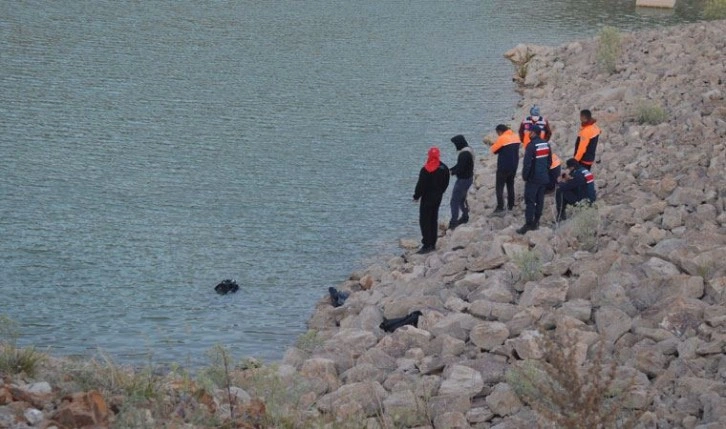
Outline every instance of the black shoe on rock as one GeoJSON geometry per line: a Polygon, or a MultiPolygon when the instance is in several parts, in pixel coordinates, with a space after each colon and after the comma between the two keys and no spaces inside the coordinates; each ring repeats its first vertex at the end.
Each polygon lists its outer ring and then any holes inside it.
{"type": "Polygon", "coordinates": [[[468,223],[469,219],[469,218],[468,214],[464,214],[459,220],[458,223],[459,225],[462,224],[468,223]]]}
{"type": "Polygon", "coordinates": [[[420,254],[426,254],[434,251],[436,247],[432,246],[423,246],[420,250],[415,253],[420,254]]]}
{"type": "Polygon", "coordinates": [[[448,229],[453,230],[461,223],[458,221],[452,220],[449,222],[448,229]]]}
{"type": "Polygon", "coordinates": [[[500,217],[504,216],[505,212],[504,208],[497,207],[492,213],[492,216],[500,217]]]}
{"type": "Polygon", "coordinates": [[[526,233],[526,232],[535,230],[536,229],[534,225],[529,223],[525,223],[522,227],[516,230],[517,233],[521,235],[526,233]]]}

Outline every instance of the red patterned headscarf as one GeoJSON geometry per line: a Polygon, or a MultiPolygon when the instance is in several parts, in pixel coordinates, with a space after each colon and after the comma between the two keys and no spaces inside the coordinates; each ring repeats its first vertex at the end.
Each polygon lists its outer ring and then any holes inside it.
{"type": "Polygon", "coordinates": [[[427,172],[432,173],[440,166],[440,152],[439,148],[434,146],[429,149],[428,154],[428,158],[424,167],[427,172]]]}

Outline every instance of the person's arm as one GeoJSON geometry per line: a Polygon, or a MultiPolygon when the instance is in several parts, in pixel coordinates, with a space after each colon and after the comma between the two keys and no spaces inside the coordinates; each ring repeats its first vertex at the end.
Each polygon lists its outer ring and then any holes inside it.
{"type": "Polygon", "coordinates": [[[535,144],[530,144],[526,147],[522,162],[522,177],[525,182],[527,182],[531,172],[532,164],[534,157],[534,152],[535,144]]]}
{"type": "Polygon", "coordinates": [[[576,170],[569,180],[560,183],[559,187],[562,192],[576,189],[581,186],[585,183],[583,175],[576,170]]]}
{"type": "Polygon", "coordinates": [[[550,126],[549,121],[545,119],[545,124],[544,131],[545,135],[544,139],[547,141],[549,141],[552,135],[552,132],[550,126]]]}
{"type": "Polygon", "coordinates": [[[499,150],[503,147],[503,143],[504,139],[500,136],[501,137],[498,137],[494,143],[490,148],[491,153],[493,154],[497,154],[499,150]]]}
{"type": "Polygon", "coordinates": [[[444,181],[443,185],[442,194],[445,192],[448,187],[450,180],[450,175],[449,170],[444,164],[443,166],[446,174],[444,176],[444,181]]]}
{"type": "Polygon", "coordinates": [[[457,164],[450,168],[449,171],[451,175],[453,175],[458,174],[458,170],[463,167],[462,158],[463,152],[460,152],[457,158],[457,164]]]}
{"type": "Polygon", "coordinates": [[[426,173],[425,169],[422,168],[420,171],[418,180],[415,188],[415,192],[413,196],[413,200],[416,201],[420,199],[423,195],[426,177],[426,173]]]}
{"type": "Polygon", "coordinates": [[[518,131],[520,142],[524,142],[525,125],[523,120],[520,124],[519,131],[518,131]]]}

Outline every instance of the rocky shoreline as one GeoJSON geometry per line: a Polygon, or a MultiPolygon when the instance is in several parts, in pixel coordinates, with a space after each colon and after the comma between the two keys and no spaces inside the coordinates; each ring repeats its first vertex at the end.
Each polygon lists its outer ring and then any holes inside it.
{"type": "Polygon", "coordinates": [[[480,159],[470,197],[471,222],[442,233],[437,252],[415,256],[418,240],[401,240],[404,254],[354,274],[338,288],[351,294],[343,306],[333,308],[327,297],[320,301],[308,323],[309,329],[276,365],[232,364],[223,359],[210,384],[176,371],[162,377],[143,373],[140,384],[154,389],[138,398],[118,393],[123,380],[139,380],[123,370],[81,390],[69,363],[50,360],[35,377],[7,375],[0,387],[0,428],[53,427],[364,427],[493,428],[558,427],[546,410],[564,412],[556,400],[543,402],[533,394],[531,382],[553,384],[540,363],[554,363],[558,348],[567,357],[559,371],[599,387],[593,376],[607,371],[610,377],[600,393],[614,414],[640,428],[686,428],[711,429],[726,427],[726,85],[726,20],[624,34],[613,74],[598,66],[598,39],[579,41],[557,47],[519,46],[506,54],[514,62],[522,98],[515,120],[523,118],[531,105],[537,104],[553,126],[553,150],[565,160],[573,151],[579,109],[590,108],[603,131],[595,173],[599,192],[597,209],[582,210],[562,224],[555,224],[552,197],[548,197],[541,229],[519,236],[513,231],[523,223],[522,204],[502,218],[488,217],[495,205],[494,176],[496,161],[484,146],[474,145],[480,159]],[[405,326],[389,334],[378,328],[384,318],[402,317],[416,310],[423,312],[417,327],[405,326]],[[643,116],[646,106],[663,113],[659,121],[643,116]]]}

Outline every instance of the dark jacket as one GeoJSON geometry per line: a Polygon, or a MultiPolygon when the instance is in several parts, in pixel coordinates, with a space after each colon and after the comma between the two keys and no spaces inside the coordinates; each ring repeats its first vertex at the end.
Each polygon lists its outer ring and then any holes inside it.
{"type": "Polygon", "coordinates": [[[589,122],[581,126],[581,128],[575,143],[575,152],[573,158],[582,164],[587,166],[591,166],[595,160],[596,151],[601,131],[595,123],[594,119],[589,122]]]}
{"type": "Polygon", "coordinates": [[[512,130],[507,130],[500,136],[499,136],[490,149],[492,153],[498,155],[497,166],[497,171],[501,173],[507,173],[516,174],[519,162],[519,157],[520,141],[512,130]]]}
{"type": "Polygon", "coordinates": [[[580,167],[572,172],[570,180],[559,184],[560,191],[565,192],[570,191],[575,197],[575,201],[579,201],[586,198],[591,202],[596,202],[596,193],[594,181],[594,176],[590,171],[583,167],[580,167]]]}
{"type": "Polygon", "coordinates": [[[457,135],[451,139],[458,151],[457,164],[450,169],[450,173],[457,176],[458,179],[469,179],[473,177],[474,161],[473,152],[462,135],[457,135]]]}
{"type": "Polygon", "coordinates": [[[421,199],[421,205],[440,205],[442,197],[448,186],[450,178],[450,172],[447,166],[442,162],[434,172],[430,173],[423,168],[421,168],[413,199],[416,200],[421,199]]]}
{"type": "Polygon", "coordinates": [[[549,171],[552,160],[552,155],[549,144],[537,135],[526,148],[522,161],[523,166],[522,173],[522,177],[525,182],[535,184],[547,185],[550,180],[549,175],[549,171]]]}

